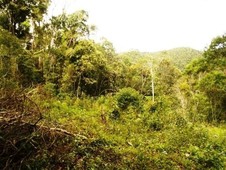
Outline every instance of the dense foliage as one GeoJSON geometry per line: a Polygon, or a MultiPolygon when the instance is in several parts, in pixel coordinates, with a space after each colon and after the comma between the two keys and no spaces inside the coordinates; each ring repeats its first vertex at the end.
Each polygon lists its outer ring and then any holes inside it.
{"type": "Polygon", "coordinates": [[[203,53],[189,48],[181,48],[154,53],[131,51],[126,53],[116,54],[112,43],[104,39],[98,43],[88,37],[95,28],[87,24],[88,14],[84,11],[80,11],[70,14],[63,13],[53,17],[47,23],[42,19],[48,8],[49,0],[29,1],[14,1],[0,0],[0,169],[222,169],[226,168],[226,58],[226,36],[224,35],[215,38],[203,53]]]}

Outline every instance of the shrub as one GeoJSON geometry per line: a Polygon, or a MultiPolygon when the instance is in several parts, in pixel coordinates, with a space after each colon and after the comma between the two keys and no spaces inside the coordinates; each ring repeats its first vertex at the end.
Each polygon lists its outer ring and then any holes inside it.
{"type": "Polygon", "coordinates": [[[55,84],[51,83],[50,84],[49,82],[45,84],[44,87],[44,91],[47,97],[52,97],[56,96],[57,92],[56,88],[57,90],[57,88],[55,84]]]}
{"type": "Polygon", "coordinates": [[[197,146],[190,146],[189,150],[191,155],[190,154],[190,159],[194,161],[199,169],[224,169],[224,164],[225,154],[221,146],[216,144],[209,144],[207,141],[207,144],[203,147],[201,148],[197,146]]]}
{"type": "Polygon", "coordinates": [[[152,119],[149,123],[149,128],[155,131],[159,131],[163,129],[164,125],[162,121],[158,119],[152,119]]]}
{"type": "Polygon", "coordinates": [[[110,114],[110,118],[115,119],[119,119],[120,117],[120,112],[117,110],[113,110],[110,114]]]}
{"type": "Polygon", "coordinates": [[[131,107],[135,108],[140,111],[142,107],[141,101],[142,97],[135,89],[131,88],[124,88],[120,90],[116,95],[117,105],[120,109],[125,110],[130,106],[133,106],[131,107]]]}

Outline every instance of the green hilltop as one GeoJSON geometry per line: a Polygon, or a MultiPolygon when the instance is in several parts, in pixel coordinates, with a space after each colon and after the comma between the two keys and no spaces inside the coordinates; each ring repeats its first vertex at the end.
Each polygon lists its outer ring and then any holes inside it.
{"type": "Polygon", "coordinates": [[[123,53],[118,54],[118,57],[133,63],[137,62],[141,60],[153,60],[153,62],[157,64],[163,60],[164,59],[168,60],[174,64],[175,66],[181,70],[183,70],[188,63],[194,59],[203,57],[202,56],[203,52],[198,50],[186,47],[181,47],[177,48],[174,48],[172,49],[155,52],[147,52],[131,51],[123,53]]]}
{"type": "Polygon", "coordinates": [[[202,56],[202,52],[191,48],[183,47],[179,47],[181,48],[176,48],[168,50],[166,50],[154,53],[151,53],[151,55],[158,60],[167,59],[171,61],[172,61],[173,64],[180,69],[183,70],[187,64],[191,61],[196,58],[201,58],[202,56]]]}

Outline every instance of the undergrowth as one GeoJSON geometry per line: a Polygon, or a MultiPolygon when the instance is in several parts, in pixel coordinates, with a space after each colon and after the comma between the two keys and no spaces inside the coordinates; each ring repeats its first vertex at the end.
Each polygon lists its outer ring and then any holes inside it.
{"type": "Polygon", "coordinates": [[[84,97],[79,99],[66,97],[45,98],[39,94],[34,94],[29,97],[34,100],[40,108],[43,118],[39,123],[35,125],[23,123],[19,121],[11,126],[6,126],[2,120],[0,126],[0,148],[1,152],[0,159],[0,169],[20,168],[21,169],[221,169],[225,169],[226,165],[226,133],[224,125],[214,126],[204,122],[191,122],[188,117],[182,115],[176,110],[171,110],[164,107],[160,112],[151,110],[149,105],[151,102],[147,99],[136,98],[135,92],[131,100],[126,100],[126,109],[118,104],[119,95],[112,95],[95,98],[84,97]],[[134,101],[142,107],[140,110],[133,106],[134,101]],[[16,132],[19,127],[20,131],[16,132]]]}

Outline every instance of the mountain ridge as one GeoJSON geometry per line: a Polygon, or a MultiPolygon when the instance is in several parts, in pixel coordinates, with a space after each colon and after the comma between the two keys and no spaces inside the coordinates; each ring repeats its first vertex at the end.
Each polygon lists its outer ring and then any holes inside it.
{"type": "Polygon", "coordinates": [[[131,60],[131,62],[136,62],[140,60],[141,58],[145,58],[149,60],[149,59],[153,60],[154,63],[158,63],[162,61],[164,59],[166,59],[172,62],[175,66],[181,70],[183,70],[189,62],[191,62],[193,59],[202,57],[203,52],[189,47],[176,47],[178,48],[173,48],[168,50],[164,50],[155,52],[141,52],[137,50],[120,53],[118,55],[119,57],[126,58],[131,60]]]}

